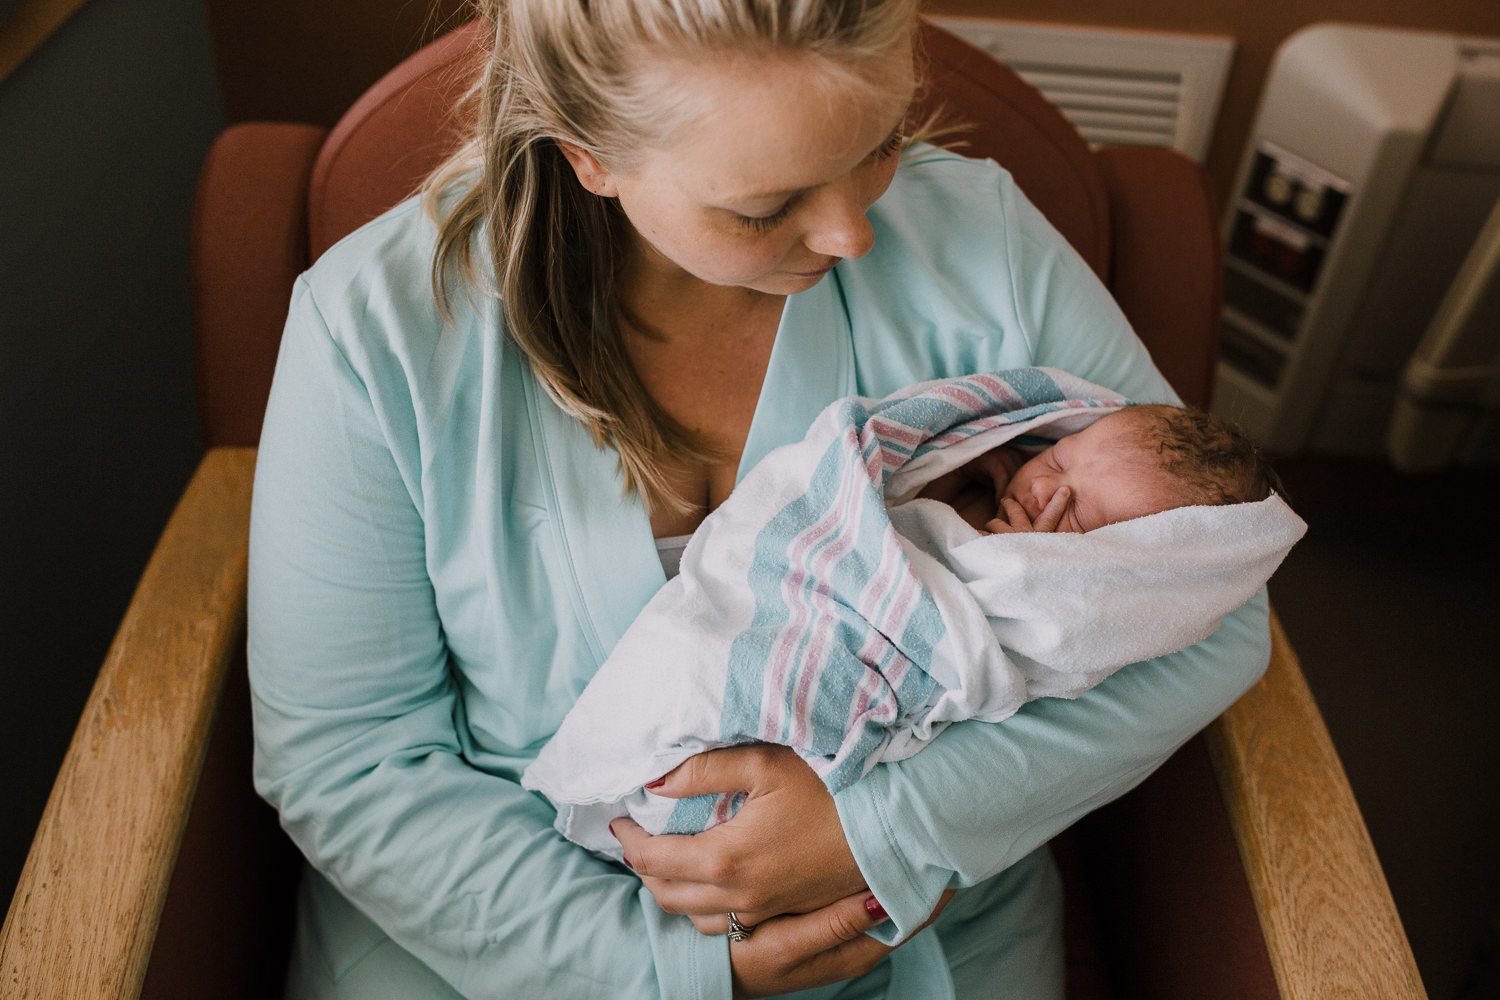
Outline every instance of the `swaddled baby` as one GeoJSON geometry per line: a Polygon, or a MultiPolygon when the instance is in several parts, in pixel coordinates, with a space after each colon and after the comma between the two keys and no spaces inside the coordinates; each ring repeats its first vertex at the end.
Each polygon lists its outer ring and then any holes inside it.
{"type": "Polygon", "coordinates": [[[909,757],[948,724],[965,719],[1002,720],[1036,697],[1075,697],[1124,665],[1193,645],[1259,589],[1306,527],[1275,491],[1276,480],[1246,440],[1201,414],[1169,406],[1139,405],[1061,371],[1031,368],[925,383],[881,400],[850,398],[828,406],[802,441],[770,453],[700,527],[683,553],[680,573],[657,594],[626,633],[522,780],[557,805],[559,830],[583,846],[619,858],[608,821],[628,814],[650,832],[698,832],[734,814],[735,796],[662,799],[642,787],[704,749],[757,741],[789,745],[837,792],[879,762],[909,757]]]}

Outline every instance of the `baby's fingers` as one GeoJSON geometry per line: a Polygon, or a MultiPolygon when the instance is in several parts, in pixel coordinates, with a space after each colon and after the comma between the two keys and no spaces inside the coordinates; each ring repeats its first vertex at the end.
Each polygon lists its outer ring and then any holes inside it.
{"type": "Polygon", "coordinates": [[[1035,530],[1023,506],[1015,498],[1006,497],[1001,500],[1001,514],[987,523],[985,529],[993,533],[1029,532],[1035,530]]]}
{"type": "Polygon", "coordinates": [[[1071,490],[1067,487],[1060,487],[1054,493],[1043,510],[1038,516],[1034,524],[1033,530],[1040,532],[1054,532],[1065,529],[1059,527],[1066,512],[1071,498],[1071,490]]]}

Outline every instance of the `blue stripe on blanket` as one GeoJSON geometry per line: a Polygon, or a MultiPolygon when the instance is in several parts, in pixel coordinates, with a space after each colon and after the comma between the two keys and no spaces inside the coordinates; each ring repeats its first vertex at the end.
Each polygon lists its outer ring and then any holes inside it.
{"type": "MultiPolygon", "coordinates": [[[[999,425],[1023,422],[1059,408],[1098,405],[1070,399],[1047,371],[1019,368],[1005,373],[950,380],[911,396],[875,401],[852,399],[838,403],[831,440],[810,475],[804,492],[768,519],[756,537],[754,558],[746,582],[755,599],[752,623],[731,643],[720,736],[725,744],[761,741],[789,745],[802,754],[834,793],[858,780],[897,722],[922,710],[937,684],[923,669],[946,630],[937,606],[910,567],[884,507],[884,486],[889,476],[913,458],[999,425]]],[[[667,832],[697,832],[728,818],[739,805],[738,797],[708,795],[679,801],[667,823],[667,832]]]]}

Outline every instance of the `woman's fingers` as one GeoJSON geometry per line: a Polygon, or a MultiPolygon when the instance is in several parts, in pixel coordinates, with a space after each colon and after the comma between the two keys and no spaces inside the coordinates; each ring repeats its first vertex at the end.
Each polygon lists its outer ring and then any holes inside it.
{"type": "Polygon", "coordinates": [[[629,819],[618,819],[611,825],[627,860],[666,912],[720,918],[728,909],[760,918],[777,914],[810,912],[863,888],[864,880],[848,846],[831,793],[806,763],[785,746],[757,745],[709,751],[687,761],[650,790],[673,797],[743,791],[746,797],[735,817],[696,836],[650,835],[629,819]]]}
{"type": "MultiPolygon", "coordinates": [[[[861,976],[897,946],[884,945],[866,932],[888,919],[873,895],[862,891],[807,914],[777,917],[753,929],[747,941],[731,942],[729,950],[736,996],[752,997],[810,988],[861,976]]],[[[953,889],[945,892],[922,928],[934,921],[954,895],[953,889]]]]}
{"type": "Polygon", "coordinates": [[[892,949],[865,933],[887,918],[869,893],[858,893],[807,914],[778,917],[753,927],[749,939],[730,943],[730,957],[736,996],[755,997],[800,990],[845,980],[864,974],[892,949]]]}
{"type": "Polygon", "coordinates": [[[619,817],[610,822],[609,830],[621,844],[626,864],[642,878],[663,881],[699,877],[702,865],[698,862],[691,842],[693,838],[685,835],[651,835],[629,817],[619,817]]]}
{"type": "Polygon", "coordinates": [[[651,835],[628,819],[617,819],[611,826],[625,853],[626,864],[633,869],[665,912],[690,916],[700,931],[706,934],[724,934],[727,930],[727,911],[734,910],[748,923],[757,923],[782,911],[765,905],[772,895],[733,877],[737,863],[727,849],[713,850],[701,840],[713,832],[696,835],[651,835]]]}
{"type": "Polygon", "coordinates": [[[753,744],[706,751],[689,758],[656,782],[646,786],[653,794],[675,798],[740,791],[754,793],[765,783],[779,752],[786,750],[767,744],[753,744]]]}

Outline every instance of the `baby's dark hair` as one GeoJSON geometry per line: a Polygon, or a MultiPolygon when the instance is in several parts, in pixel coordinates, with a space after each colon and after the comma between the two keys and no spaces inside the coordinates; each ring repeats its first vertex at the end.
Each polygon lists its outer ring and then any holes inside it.
{"type": "Polygon", "coordinates": [[[1280,479],[1261,449],[1237,427],[1194,408],[1155,404],[1141,404],[1122,411],[1136,416],[1142,445],[1156,455],[1161,468],[1182,483],[1198,504],[1215,505],[1260,501],[1275,493],[1285,498],[1285,491],[1280,479]]]}

